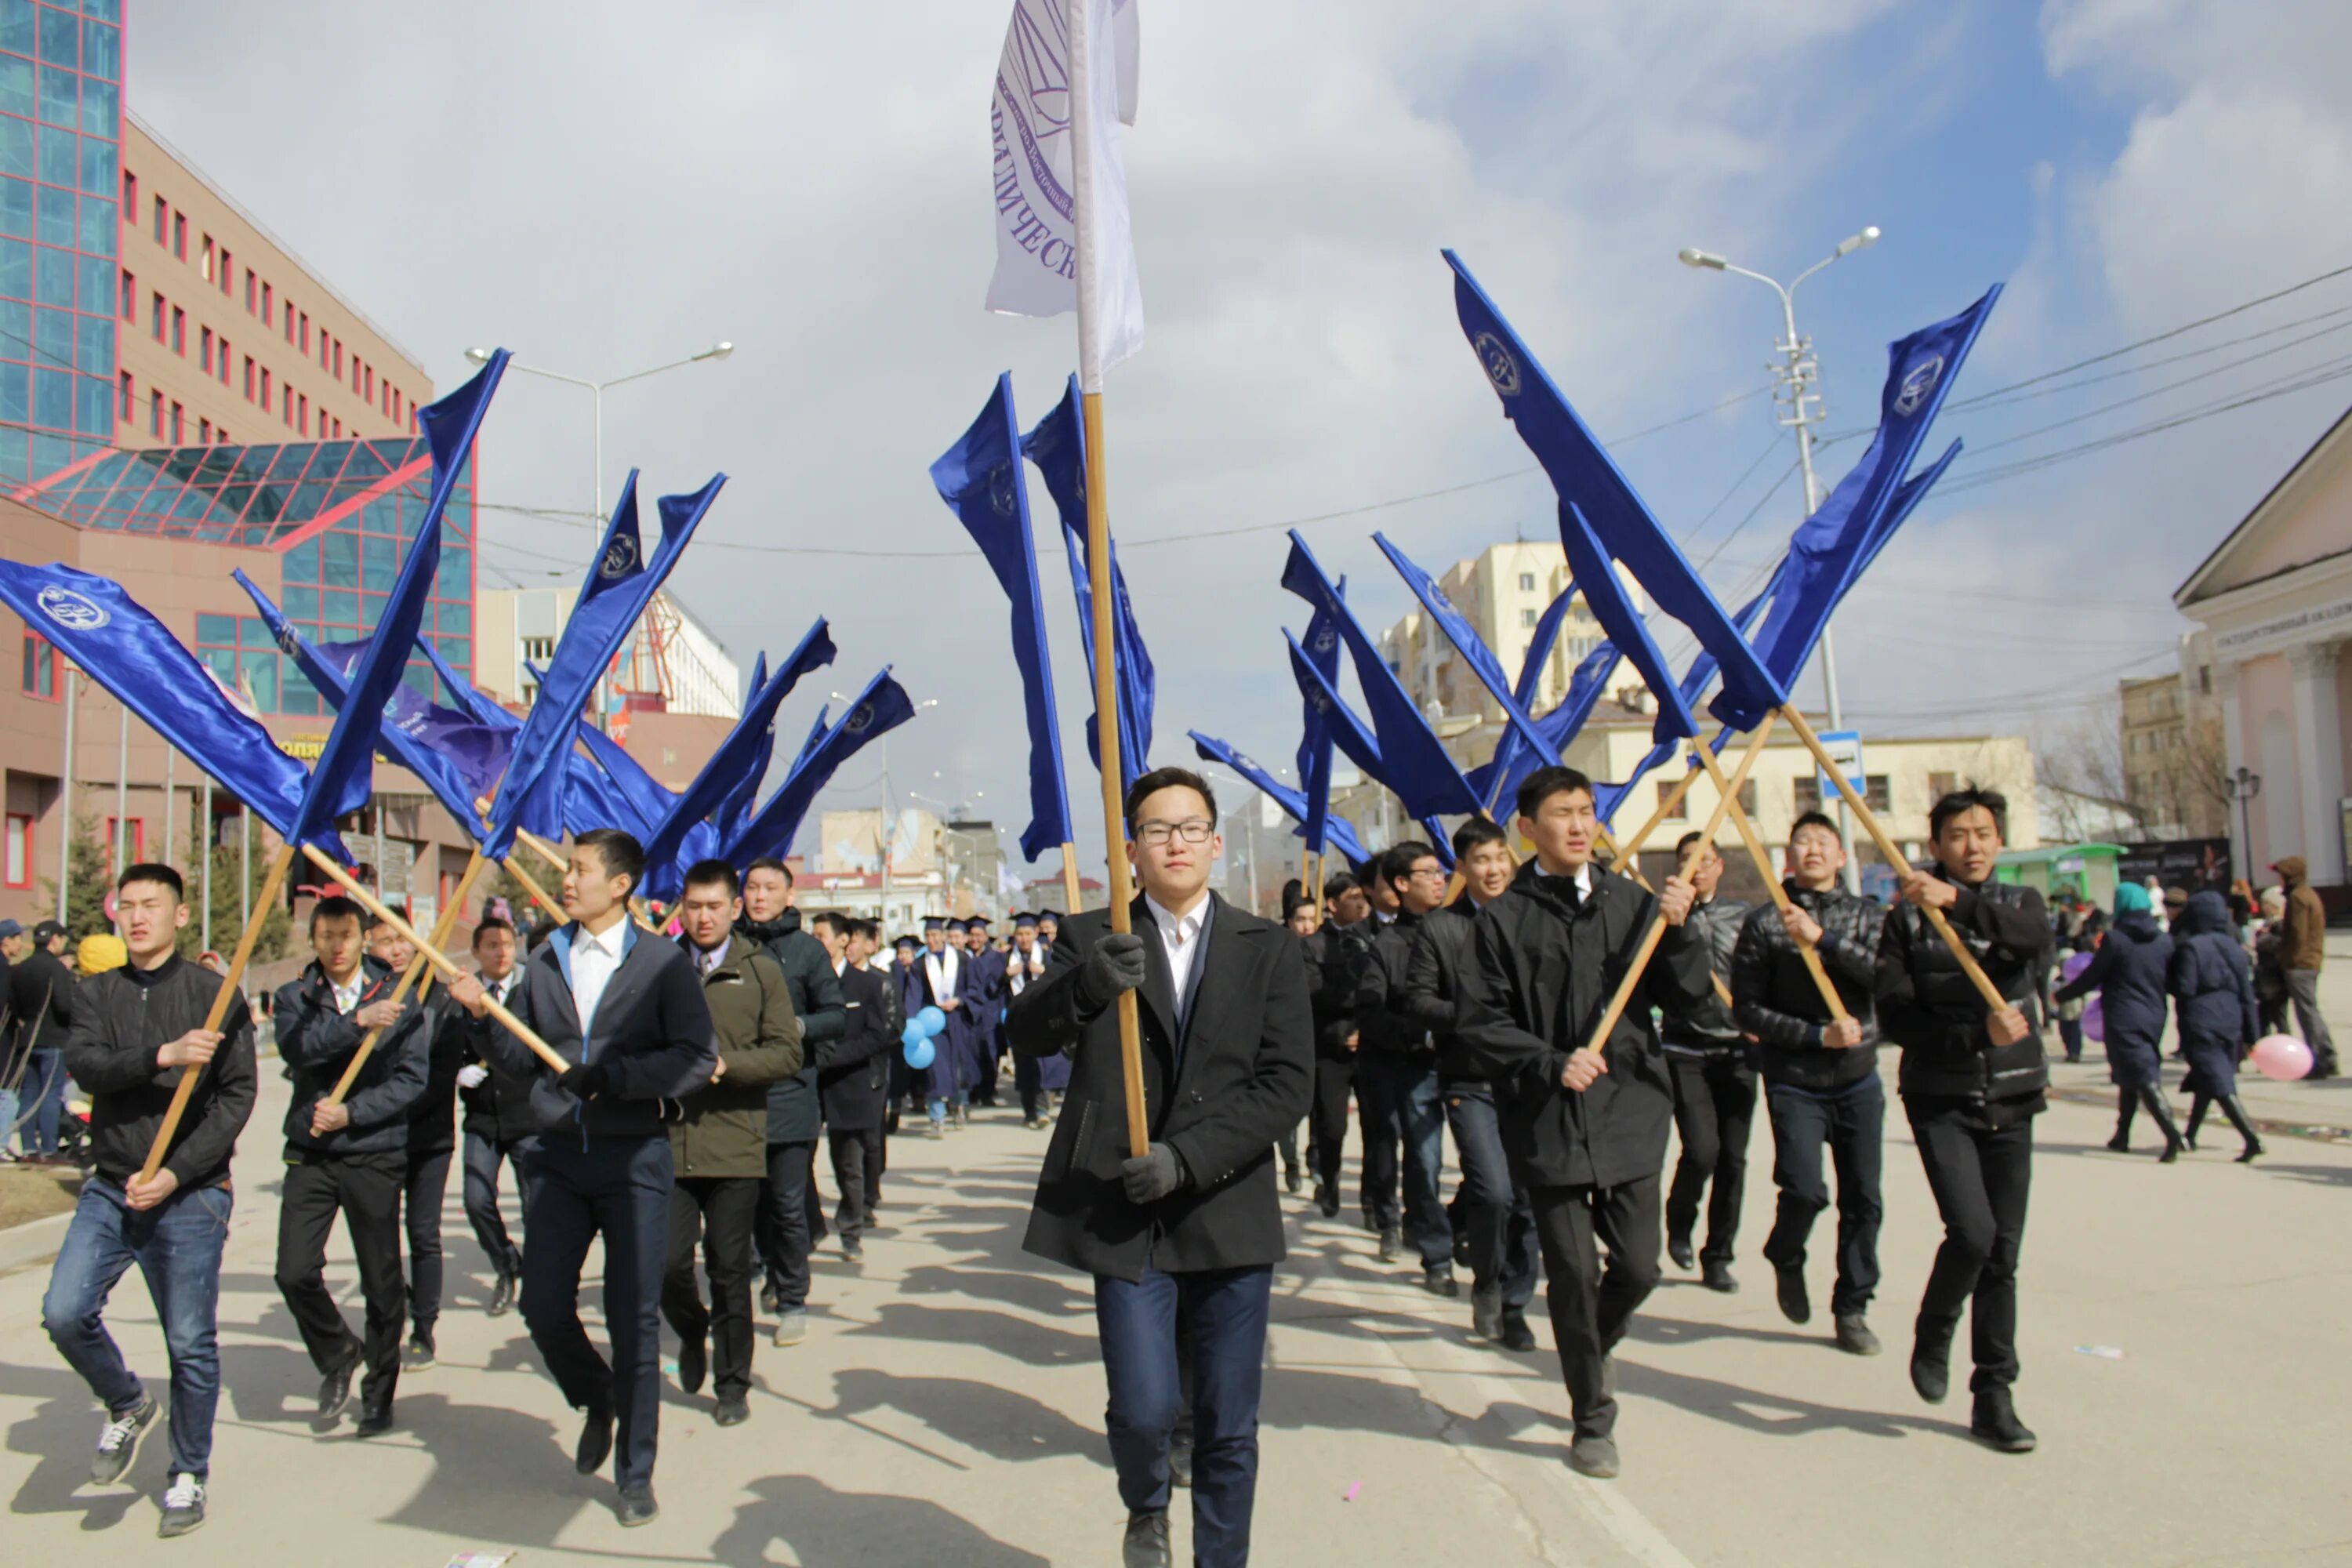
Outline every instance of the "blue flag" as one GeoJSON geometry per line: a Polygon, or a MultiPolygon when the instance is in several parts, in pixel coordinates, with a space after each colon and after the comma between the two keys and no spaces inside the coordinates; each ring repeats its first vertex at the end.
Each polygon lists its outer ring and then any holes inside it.
{"type": "MultiPolygon", "coordinates": [[[[1315,699],[1302,690],[1304,710],[1301,740],[1295,758],[1307,807],[1302,826],[1310,853],[1324,851],[1333,767],[1334,743],[1330,724],[1315,699]]],[[[1336,690],[1340,649],[1339,630],[1330,615],[1319,609],[1309,619],[1301,652],[1320,674],[1325,688],[1336,690]]],[[[1343,602],[1348,586],[1344,574],[1335,584],[1335,595],[1343,602]]]]}
{"type": "Polygon", "coordinates": [[[1559,502],[1561,536],[1570,571],[1596,620],[1601,625],[1612,645],[1633,663],[1658,702],[1658,715],[1654,726],[1654,737],[1662,746],[1696,735],[1696,721],[1643,618],[1625,595],[1605,549],[1580,507],[1572,501],[1559,502]]]}
{"type": "MultiPolygon", "coordinates": [[[[1712,709],[1717,718],[1746,730],[1787,701],[1785,691],[1735,628],[1706,586],[1549,377],[1546,371],[1501,316],[1455,254],[1444,254],[1456,275],[1455,300],[1460,323],[1508,418],[1551,479],[1561,504],[1560,521],[1572,574],[1599,615],[1598,566],[1610,558],[1621,561],[1664,612],[1685,625],[1722,666],[1725,689],[1712,709]],[[1591,545],[1581,561],[1570,524],[1570,508],[1581,509],[1591,545]]],[[[1603,628],[1650,681],[1647,639],[1601,616],[1603,628]]],[[[1660,666],[1651,689],[1660,696],[1659,740],[1669,738],[1668,725],[1686,721],[1687,713],[1670,713],[1664,697],[1674,683],[1660,666]]]]}
{"type": "MultiPolygon", "coordinates": [[[[1092,634],[1092,599],[1084,478],[1084,435],[1077,378],[1071,376],[1064,400],[1022,440],[1022,449],[1038,467],[1057,508],[1077,608],[1080,640],[1087,663],[1090,684],[1097,678],[1092,634]]],[[[1113,600],[1114,657],[1123,790],[1150,769],[1149,758],[1156,699],[1156,673],[1138,624],[1113,541],[1109,566],[1113,600]]],[[[1087,728],[1090,758],[1100,770],[1097,717],[1090,714],[1087,728]]]]}
{"type": "MultiPolygon", "coordinates": [[[[1576,598],[1573,584],[1552,601],[1538,621],[1522,661],[1520,674],[1512,692],[1519,709],[1532,713],[1543,674],[1565,616],[1576,598]]],[[[1519,776],[1522,758],[1528,759],[1528,769],[1540,764],[1541,751],[1528,749],[1515,728],[1507,727],[1499,736],[1495,755],[1486,766],[1472,770],[1468,776],[1481,799],[1487,803],[1488,815],[1501,820],[1502,795],[1494,786],[1519,776]]],[[[1556,760],[1559,743],[1551,747],[1556,760]]]]}
{"type": "Polygon", "coordinates": [[[1290,531],[1292,548],[1281,585],[1332,618],[1350,653],[1389,775],[1387,784],[1404,804],[1409,816],[1476,815],[1480,806],[1456,764],[1322,572],[1296,530],[1290,531]]]}
{"type": "MultiPolygon", "coordinates": [[[[1305,829],[1308,804],[1304,793],[1283,784],[1252,759],[1226,743],[1195,731],[1188,732],[1201,759],[1226,765],[1267,795],[1305,829]]],[[[1343,817],[1328,816],[1324,826],[1330,844],[1355,864],[1363,864],[1370,857],[1351,826],[1343,817]]],[[[1308,845],[1311,852],[1323,852],[1308,845]]]]}
{"type": "Polygon", "coordinates": [[[1894,531],[1883,526],[1902,497],[1904,481],[1948,393],[2002,289],[1997,284],[1966,310],[1889,344],[1889,370],[1882,392],[1880,425],[1865,454],[1793,535],[1771,607],[1753,639],[1758,654],[1783,685],[1793,683],[1827,626],[1833,609],[1868,559],[1894,531]]]}
{"type": "MultiPolygon", "coordinates": [[[[1502,709],[1506,724],[1539,753],[1549,752],[1545,761],[1557,763],[1559,756],[1528,714],[1496,656],[1454,605],[1438,582],[1377,531],[1371,536],[1436,625],[1502,709]]],[[[1557,636],[1558,619],[1553,620],[1553,636],[1557,636]]]]}
{"type": "MultiPolygon", "coordinates": [[[[61,564],[37,566],[0,559],[0,596],[26,623],[289,842],[310,775],[301,763],[278,749],[263,724],[238,708],[216,678],[115,581],[61,564]]],[[[322,832],[315,840],[341,861],[350,859],[338,839],[322,832]]],[[[367,799],[363,782],[342,809],[358,810],[367,799]]]]}
{"type": "Polygon", "coordinates": [[[990,399],[971,426],[929,469],[936,489],[979,546],[1010,602],[1013,655],[1022,680],[1024,715],[1029,743],[1030,820],[1020,838],[1023,856],[1031,860],[1074,839],[1062,760],[1053,679],[1010,374],[1000,374],[990,399]]]}
{"type": "Polygon", "coordinates": [[[541,688],[519,733],[509,773],[497,798],[486,855],[501,859],[509,850],[530,791],[561,790],[579,718],[593,691],[667,577],[728,478],[719,473],[696,493],[661,497],[657,502],[662,535],[649,560],[643,552],[635,494],[637,474],[632,469],[598,549],[591,574],[577,596],[541,688]]]}
{"type": "MultiPolygon", "coordinates": [[[[759,745],[735,786],[727,794],[712,815],[719,844],[733,837],[747,821],[774,756],[774,729],[772,721],[761,732],[759,745]]],[[[765,685],[768,677],[764,649],[757,659],[750,689],[756,692],[765,685]]]]}
{"type": "MultiPolygon", "coordinates": [[[[1558,753],[1562,752],[1581,729],[1603,694],[1621,658],[1613,643],[1604,638],[1575,668],[1561,703],[1535,721],[1558,753]]],[[[1507,810],[1515,810],[1518,787],[1538,769],[1547,764],[1540,754],[1519,743],[1514,731],[1506,731],[1491,762],[1468,774],[1473,788],[1489,806],[1489,815],[1500,821],[1507,810]]],[[[1523,671],[1519,688],[1531,695],[1540,681],[1540,664],[1534,661],[1536,649],[1530,648],[1530,668],[1523,671]]]]}
{"type": "Polygon", "coordinates": [[[1335,677],[1326,677],[1321,665],[1286,631],[1285,635],[1295,679],[1307,707],[1323,729],[1328,742],[1347,756],[1365,776],[1391,790],[1387,764],[1373,733],[1347,704],[1338,689],[1335,677]]]}
{"type": "Polygon", "coordinates": [[[458,476],[467,461],[487,409],[510,356],[500,349],[465,386],[417,412],[431,457],[431,486],[417,531],[373,628],[367,649],[346,673],[346,697],[317,759],[290,842],[311,842],[351,806],[343,804],[354,791],[372,788],[372,763],[379,735],[391,713],[394,691],[402,685],[441,557],[443,515],[458,476]]]}
{"type": "Polygon", "coordinates": [[[797,831],[816,796],[843,763],[866,744],[914,717],[913,703],[887,668],[867,684],[839,722],[804,755],[771,798],[756,811],[744,831],[720,853],[738,867],[762,857],[788,858],[797,831]]]}
{"type": "MultiPolygon", "coordinates": [[[[562,820],[573,834],[601,826],[620,826],[643,843],[649,839],[675,799],[674,794],[657,781],[618,742],[583,719],[576,721],[573,733],[579,748],[566,752],[558,779],[562,820]]],[[[525,670],[542,691],[546,685],[546,672],[526,662],[525,670]]]]}
{"type": "Polygon", "coordinates": [[[1421,818],[1421,825],[1427,837],[1427,841],[1449,873],[1454,868],[1455,861],[1450,838],[1440,818],[1431,816],[1421,818]]]}
{"type": "Polygon", "coordinates": [[[806,673],[831,663],[836,653],[825,621],[820,617],[765,684],[754,690],[740,719],[686,789],[677,796],[645,847],[646,873],[642,891],[648,897],[667,901],[680,891],[688,862],[680,856],[690,828],[715,814],[736,789],[763,749],[772,749],[775,710],[806,673]]]}

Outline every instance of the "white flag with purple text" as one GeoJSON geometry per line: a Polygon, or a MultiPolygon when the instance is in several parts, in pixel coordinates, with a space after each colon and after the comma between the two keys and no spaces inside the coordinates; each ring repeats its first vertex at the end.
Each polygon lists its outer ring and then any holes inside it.
{"type": "Polygon", "coordinates": [[[992,311],[1046,317],[1076,309],[1077,279],[1069,6],[1084,5],[1096,67],[1089,75],[1099,144],[1094,150],[1088,206],[1095,246],[1096,297],[1091,312],[1101,347],[1100,368],[1108,368],[1139,349],[1143,334],[1140,288],[1132,245],[1119,126],[1134,122],[1139,54],[1138,0],[1016,0],[993,87],[992,121],[998,258],[985,305],[992,311]]]}

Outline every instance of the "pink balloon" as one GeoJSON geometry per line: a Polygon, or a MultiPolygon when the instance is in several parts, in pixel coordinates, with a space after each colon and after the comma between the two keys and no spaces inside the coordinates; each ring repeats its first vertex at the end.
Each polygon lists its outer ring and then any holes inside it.
{"type": "Polygon", "coordinates": [[[2251,1056],[2257,1069],[2269,1079],[2284,1081],[2298,1080],[2308,1075],[2314,1064],[2313,1053],[2305,1043],[2293,1036],[2282,1033],[2268,1036],[2254,1043],[2251,1056]]]}
{"type": "Polygon", "coordinates": [[[2079,952],[2069,954],[2061,964],[2062,982],[2072,983],[2093,962],[2094,953],[2079,952]]]}
{"type": "Polygon", "coordinates": [[[2080,1026],[2084,1036],[2093,1040],[2104,1041],[2105,1036],[2103,999],[2095,995],[2087,999],[2080,1021],[2080,1026]]]}

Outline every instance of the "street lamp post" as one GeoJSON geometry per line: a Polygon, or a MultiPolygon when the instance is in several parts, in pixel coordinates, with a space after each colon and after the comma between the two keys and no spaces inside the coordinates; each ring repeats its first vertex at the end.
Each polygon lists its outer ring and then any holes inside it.
{"type": "MultiPolygon", "coordinates": [[[[602,399],[605,390],[696,363],[726,359],[735,349],[731,342],[721,341],[702,352],[649,369],[599,382],[551,371],[514,360],[508,362],[509,370],[585,388],[591,392],[593,402],[595,481],[595,518],[604,519],[602,479],[602,399]]],[[[466,350],[467,359],[487,363],[494,351],[480,346],[466,350]]]]}
{"type": "MultiPolygon", "coordinates": [[[[1775,290],[1783,307],[1783,336],[1773,346],[1781,358],[1772,364],[1779,423],[1795,432],[1803,489],[1803,516],[1810,519],[1822,500],[1814,467],[1812,427],[1826,417],[1818,388],[1819,370],[1811,338],[1800,336],[1793,310],[1793,292],[1809,278],[1848,255],[1876,244],[1883,231],[1871,225],[1838,243],[1831,254],[1798,274],[1785,286],[1767,275],[1732,264],[1724,256],[1695,247],[1682,248],[1678,258],[1686,267],[1732,273],[1761,282],[1775,290]]],[[[1842,705],[1832,637],[1825,621],[1819,644],[1828,721],[1832,730],[1843,729],[1842,705]]],[[[1857,879],[1852,816],[1841,792],[1837,807],[1840,834],[1847,864],[1845,875],[1850,891],[1857,879]]]]}
{"type": "Polygon", "coordinates": [[[2237,875],[2250,881],[2253,853],[2251,837],[2250,802],[2261,793],[2263,777],[2242,764],[2232,773],[2224,773],[2221,782],[2225,796],[2237,804],[2241,819],[2241,842],[2243,864],[2235,868],[2237,875]]]}

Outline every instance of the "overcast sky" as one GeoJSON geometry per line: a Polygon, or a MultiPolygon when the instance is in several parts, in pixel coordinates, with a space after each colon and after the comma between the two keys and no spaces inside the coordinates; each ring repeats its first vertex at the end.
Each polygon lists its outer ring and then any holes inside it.
{"type": "MultiPolygon", "coordinates": [[[[1276,628],[1305,618],[1277,586],[1285,521],[1450,490],[1303,529],[1377,629],[1409,602],[1368,537],[1377,526],[1434,571],[1496,539],[1553,537],[1549,488],[1528,466],[1455,326],[1440,246],[1456,247],[1603,437],[1637,432],[1763,387],[1779,306],[1762,286],[1675,263],[1693,243],[1786,278],[1866,223],[1886,238],[1808,282],[1798,300],[1824,366],[1832,435],[1871,422],[1888,341],[2009,283],[1956,400],[2122,346],[2352,263],[2352,6],[2172,0],[1931,7],[1859,0],[1142,0],[1141,113],[1126,143],[1149,337],[1109,384],[1106,444],[1114,527],[1161,679],[1155,761],[1190,760],[1189,727],[1286,758],[1299,719],[1276,628]],[[1154,546],[1161,537],[1245,526],[1264,531],[1154,546]]],[[[731,340],[735,356],[613,392],[606,402],[606,493],[635,463],[652,494],[734,476],[673,582],[745,666],[829,615],[841,661],[787,704],[782,734],[887,661],[929,710],[889,748],[894,790],[971,800],[1018,834],[1025,754],[1002,596],[925,472],[1009,368],[1026,424],[1050,408],[1073,362],[1072,320],[1015,321],[980,310],[992,259],[987,110],[1006,0],[628,5],[586,0],[363,6],[131,3],[129,101],[452,387],[474,342],[602,380],[731,340]]],[[[2352,277],[2343,277],[1937,426],[1970,447],[1838,620],[1848,715],[1882,732],[2025,729],[2163,662],[2180,628],[2169,593],[2348,402],[2338,379],[2004,479],[2002,467],[2352,365],[2352,277]]],[[[1727,600],[1770,566],[1801,510],[1787,438],[1759,395],[1618,447],[1629,474],[1727,600]]],[[[484,436],[483,497],[502,505],[584,514],[594,494],[586,394],[510,375],[484,436]]],[[[486,511],[485,583],[575,574],[593,543],[588,523],[486,511]]],[[[1045,563],[1076,815],[1091,796],[1076,623],[1057,554],[1045,563]]],[[[848,766],[828,805],[877,798],[879,754],[848,766]]],[[[1858,437],[1823,453],[1825,484],[1860,455],[1858,437]]]]}

